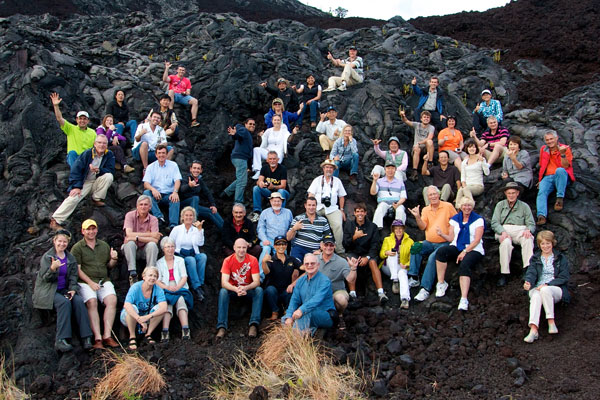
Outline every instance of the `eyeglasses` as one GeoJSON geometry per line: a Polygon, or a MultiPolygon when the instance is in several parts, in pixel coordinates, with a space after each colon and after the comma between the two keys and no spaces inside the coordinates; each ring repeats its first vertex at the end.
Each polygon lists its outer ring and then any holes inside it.
{"type": "Polygon", "coordinates": [[[277,242],[279,243],[275,243],[275,246],[287,246],[287,242],[277,242]]]}
{"type": "Polygon", "coordinates": [[[319,263],[315,262],[305,262],[304,264],[308,266],[311,265],[316,265],[319,263]]]}
{"type": "Polygon", "coordinates": [[[324,243],[324,247],[333,247],[336,246],[332,243],[324,243]]]}

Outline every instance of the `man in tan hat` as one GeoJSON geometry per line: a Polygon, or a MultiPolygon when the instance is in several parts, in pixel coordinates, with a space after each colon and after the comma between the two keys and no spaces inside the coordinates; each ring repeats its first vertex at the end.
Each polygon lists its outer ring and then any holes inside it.
{"type": "Polygon", "coordinates": [[[345,197],[347,194],[343,185],[340,179],[332,175],[337,167],[333,160],[328,159],[321,163],[321,167],[323,170],[323,174],[315,178],[312,182],[307,191],[309,196],[317,198],[317,214],[326,217],[328,221],[334,236],[336,244],[336,252],[343,255],[344,249],[342,244],[343,238],[343,221],[347,220],[344,211],[345,197]]]}
{"type": "Polygon", "coordinates": [[[71,252],[77,260],[79,267],[79,288],[78,293],[82,298],[87,307],[90,324],[94,337],[93,349],[102,349],[106,346],[115,348],[120,346],[111,336],[111,332],[116,312],[117,299],[115,290],[110,278],[108,271],[117,265],[118,253],[105,242],[97,239],[98,228],[96,222],[90,218],[83,222],[81,231],[84,238],[73,246],[71,252]],[[102,335],[98,310],[98,301],[102,302],[105,307],[103,315],[104,330],[102,335]]]}
{"type": "Polygon", "coordinates": [[[506,199],[498,202],[494,210],[491,223],[492,229],[494,230],[496,239],[500,242],[499,250],[501,275],[497,286],[505,286],[510,273],[510,263],[513,247],[513,243],[519,244],[521,247],[523,266],[525,269],[529,264],[529,260],[533,254],[534,243],[535,221],[530,208],[525,202],[518,200],[521,188],[519,184],[515,182],[508,182],[504,188],[504,192],[506,199]]]}

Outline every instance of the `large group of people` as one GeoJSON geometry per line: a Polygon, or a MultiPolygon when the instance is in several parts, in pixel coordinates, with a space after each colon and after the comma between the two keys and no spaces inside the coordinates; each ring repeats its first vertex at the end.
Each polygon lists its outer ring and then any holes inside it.
{"type": "Polygon", "coordinates": [[[130,287],[119,318],[129,333],[128,349],[136,350],[141,336],[148,345],[156,342],[151,333],[161,326],[160,342],[168,343],[174,313],[180,322],[182,340],[190,340],[189,311],[209,294],[204,290],[207,259],[203,226],[206,218],[220,231],[223,256],[217,314],[217,339],[227,334],[230,303],[234,300],[251,302],[248,337],[257,337],[265,299],[271,320],[312,333],[319,328],[346,327],[343,315],[349,303],[360,298],[358,283],[371,279],[381,306],[390,300],[384,290],[384,278],[390,280],[392,293],[399,296],[401,309],[409,309],[412,289],[420,288],[413,301],[426,301],[435,285],[435,298],[445,297],[449,287],[447,265],[458,264],[459,310],[468,311],[470,283],[485,254],[483,236],[486,220],[474,211],[475,199],[486,191],[485,179],[496,162],[501,163],[505,199],[496,204],[490,224],[500,244],[500,287],[508,284],[513,244],[520,245],[525,276],[524,288],[531,299],[529,344],[538,338],[540,309],[543,304],[551,333],[557,333],[553,305],[560,300],[569,301],[567,258],[555,249],[556,241],[550,230],[537,233],[539,252],[534,253],[534,230],[548,221],[547,197],[556,189],[555,211],[563,210],[566,185],[574,180],[572,149],[558,142],[557,132],[547,131],[540,153],[539,191],[537,197],[537,219],[519,196],[533,186],[533,170],[528,152],[522,149],[522,141],[502,125],[502,107],[487,89],[482,92],[482,101],[473,111],[473,127],[466,141],[457,127],[457,117],[447,114],[438,77],[431,77],[428,88],[418,88],[416,77],[410,82],[419,100],[411,122],[401,106],[399,116],[413,130],[413,146],[405,152],[397,136],[390,137],[385,151],[380,148],[381,139],[372,139],[375,154],[384,161],[372,168],[370,192],[377,204],[371,219],[367,205],[355,198],[352,216],[345,211],[347,193],[339,170],[347,170],[349,184],[357,186],[360,154],[352,126],[339,119],[335,106],[329,105],[318,117],[323,93],[345,90],[363,82],[363,60],[352,45],[345,60],[327,56],[334,66],[344,67],[341,77],[331,77],[324,91],[311,73],[299,88],[280,77],[273,88],[263,81],[260,85],[273,98],[264,122],[267,130],[256,135],[261,145],[253,147],[256,120],[251,118],[227,130],[233,141],[231,161],[235,169],[235,180],[216,199],[202,177],[202,162],[193,160],[184,179],[174,158],[173,139],[178,137],[179,122],[173,109],[174,103],[191,106],[191,127],[197,127],[198,100],[191,95],[191,83],[183,66],[178,66],[176,75],[169,75],[170,63],[166,62],[163,79],[169,88],[141,124],[130,117],[123,90],[118,89],[95,133],[89,127],[89,113],[78,111],[75,126],[62,117],[59,94],[50,95],[55,116],[67,138],[67,162],[70,167],[68,195],[49,220],[55,234],[52,247],[42,258],[33,296],[35,308],[57,310],[56,350],[71,351],[71,313],[76,316],[84,349],[119,346],[111,334],[118,300],[108,271],[117,265],[119,253],[97,237],[99,225],[89,218],[80,226],[83,239],[67,250],[71,235],[63,226],[77,206],[90,193],[95,207],[102,207],[118,168],[127,174],[135,170],[127,156],[142,163],[143,194],[137,198],[136,207],[124,216],[122,253],[126,261],[130,287]],[[301,126],[308,107],[310,123],[327,158],[320,165],[323,173],[313,179],[304,196],[304,212],[295,216],[286,206],[291,194],[285,160],[288,145],[301,126]],[[423,205],[407,209],[426,239],[417,242],[406,233],[407,177],[415,183],[420,175],[431,177],[433,184],[422,188],[423,205]],[[245,195],[249,161],[256,185],[252,189],[252,213],[246,217],[245,195]],[[231,216],[221,216],[222,202],[233,196],[231,216]],[[105,305],[101,322],[98,302],[105,305]]]}

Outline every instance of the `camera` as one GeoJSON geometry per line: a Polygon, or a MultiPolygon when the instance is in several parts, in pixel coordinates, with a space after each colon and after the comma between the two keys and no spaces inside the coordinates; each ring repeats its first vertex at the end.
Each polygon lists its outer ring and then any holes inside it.
{"type": "Polygon", "coordinates": [[[397,210],[392,207],[389,207],[386,213],[386,218],[395,219],[396,211],[397,210]]]}
{"type": "Polygon", "coordinates": [[[323,197],[321,200],[321,203],[326,207],[330,207],[331,205],[331,199],[328,195],[327,197],[323,197]]]}

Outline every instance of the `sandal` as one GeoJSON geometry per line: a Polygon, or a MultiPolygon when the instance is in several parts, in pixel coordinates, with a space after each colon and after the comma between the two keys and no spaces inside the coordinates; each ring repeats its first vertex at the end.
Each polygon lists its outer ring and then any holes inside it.
{"type": "Polygon", "coordinates": [[[128,344],[128,349],[133,351],[137,350],[137,343],[136,338],[130,338],[128,344]]]}
{"type": "Polygon", "coordinates": [[[146,335],[145,338],[145,340],[146,344],[153,345],[157,344],[156,343],[156,342],[150,335],[146,335]]]}

